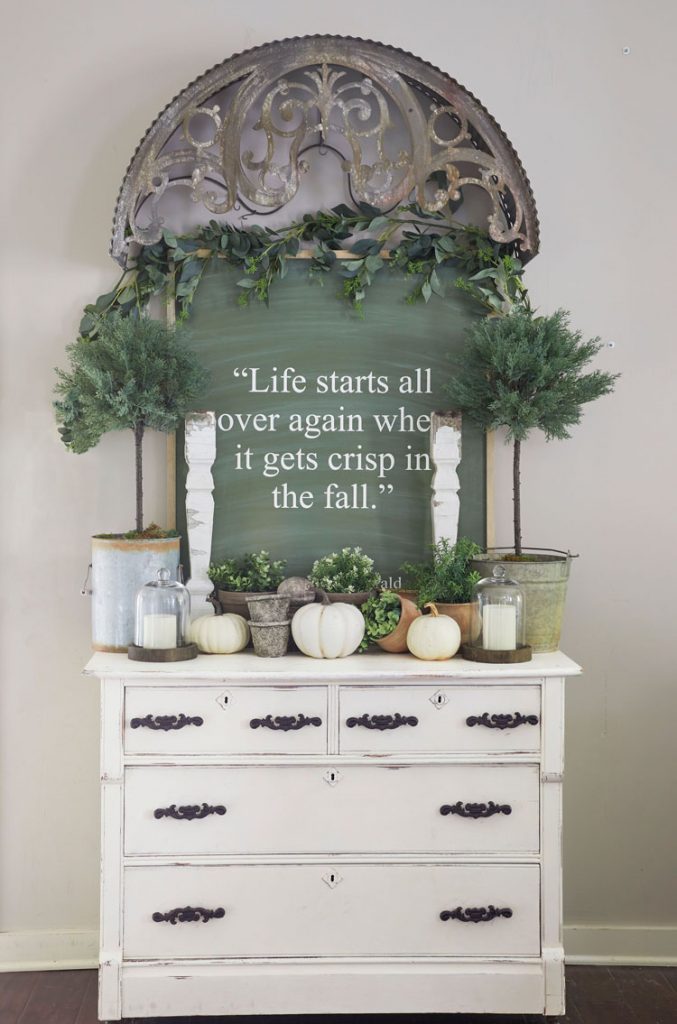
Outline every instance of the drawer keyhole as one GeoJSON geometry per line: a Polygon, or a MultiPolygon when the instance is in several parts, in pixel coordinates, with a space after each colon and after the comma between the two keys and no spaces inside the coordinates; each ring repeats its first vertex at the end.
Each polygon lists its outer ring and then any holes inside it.
{"type": "Polygon", "coordinates": [[[336,871],[332,870],[323,876],[323,880],[329,888],[335,888],[342,880],[342,876],[336,871]]]}

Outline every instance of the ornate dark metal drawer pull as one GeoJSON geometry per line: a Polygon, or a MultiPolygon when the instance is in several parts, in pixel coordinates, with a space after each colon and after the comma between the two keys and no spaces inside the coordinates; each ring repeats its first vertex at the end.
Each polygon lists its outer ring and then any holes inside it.
{"type": "Polygon", "coordinates": [[[136,729],[140,727],[145,727],[155,730],[169,731],[174,730],[179,730],[188,726],[201,727],[204,723],[203,717],[197,716],[190,717],[182,713],[178,715],[156,716],[149,714],[142,718],[133,718],[130,723],[132,729],[136,729]]]}
{"type": "Polygon", "coordinates": [[[348,728],[353,728],[356,726],[364,727],[368,729],[382,731],[395,729],[404,726],[410,726],[414,727],[418,725],[418,718],[414,716],[404,716],[399,713],[392,715],[368,715],[366,713],[358,717],[351,717],[346,720],[346,724],[348,728]]]}
{"type": "Polygon", "coordinates": [[[440,808],[440,814],[444,816],[451,815],[456,815],[467,818],[488,818],[498,814],[510,815],[512,812],[512,807],[507,804],[496,804],[493,800],[486,803],[465,803],[459,801],[453,805],[444,804],[440,808]]]}
{"type": "Polygon", "coordinates": [[[225,909],[221,907],[214,909],[207,909],[200,907],[188,907],[176,908],[165,913],[159,912],[154,912],[152,916],[152,920],[157,923],[167,922],[173,925],[178,923],[195,922],[199,922],[206,923],[213,919],[222,919],[225,915],[225,909]]]}
{"type": "Polygon", "coordinates": [[[538,725],[539,720],[538,716],[533,714],[525,715],[519,712],[512,714],[493,714],[490,716],[488,712],[484,712],[481,716],[471,716],[466,719],[466,725],[472,727],[476,725],[480,725],[492,729],[512,729],[524,724],[533,725],[538,725]]]}
{"type": "Polygon", "coordinates": [[[157,820],[164,818],[172,818],[178,820],[188,820],[203,819],[213,814],[222,815],[226,815],[226,807],[222,805],[210,805],[203,801],[202,805],[185,805],[177,807],[175,803],[165,808],[156,808],[154,812],[154,816],[157,820]]]}
{"type": "Polygon", "coordinates": [[[274,731],[283,730],[281,731],[298,730],[307,726],[313,726],[318,727],[322,725],[322,719],[316,716],[309,717],[302,713],[297,716],[275,716],[275,718],[270,714],[263,718],[253,718],[250,722],[250,728],[255,729],[261,727],[268,728],[274,731]]]}
{"type": "Polygon", "coordinates": [[[458,907],[452,910],[445,910],[440,913],[440,917],[441,921],[456,920],[465,923],[475,923],[488,922],[500,917],[511,919],[513,912],[511,908],[498,908],[490,905],[487,907],[472,907],[466,908],[458,907]]]}

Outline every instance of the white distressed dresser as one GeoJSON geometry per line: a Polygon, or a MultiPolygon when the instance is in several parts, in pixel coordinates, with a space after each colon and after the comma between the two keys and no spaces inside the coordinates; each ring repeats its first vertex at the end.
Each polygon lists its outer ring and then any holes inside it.
{"type": "Polygon", "coordinates": [[[522,666],[479,666],[461,660],[426,664],[407,656],[378,653],[322,662],[296,655],[270,661],[247,653],[169,665],[132,663],[123,655],[96,654],[85,671],[102,680],[102,856],[100,1018],[225,1014],[443,1012],[561,1013],[564,997],[561,927],[561,802],[564,683],[579,667],[560,653],[540,655],[522,666]]]}

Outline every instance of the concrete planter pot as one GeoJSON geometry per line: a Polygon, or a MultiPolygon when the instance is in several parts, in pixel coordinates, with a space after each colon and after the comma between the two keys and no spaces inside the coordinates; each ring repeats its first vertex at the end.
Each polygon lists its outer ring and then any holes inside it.
{"type": "Polygon", "coordinates": [[[278,598],[277,592],[248,592],[226,591],[219,589],[217,591],[217,597],[223,613],[232,613],[237,614],[246,619],[250,618],[248,604],[249,600],[263,597],[278,598]]]}
{"type": "Polygon", "coordinates": [[[290,598],[280,595],[268,595],[263,594],[255,596],[248,597],[247,604],[251,621],[258,624],[277,623],[290,620],[290,598]]]}
{"type": "Polygon", "coordinates": [[[280,657],[286,655],[290,637],[290,621],[270,622],[263,623],[250,620],[249,622],[255,654],[260,657],[280,657]]]}
{"type": "Polygon", "coordinates": [[[571,561],[576,556],[566,552],[549,549],[525,548],[523,558],[518,558],[509,551],[495,548],[472,560],[472,568],[478,571],[483,578],[491,576],[496,565],[504,566],[506,575],[519,582],[525,594],[525,643],[531,647],[534,653],[544,653],[558,650],[571,561]]]}
{"type": "Polygon", "coordinates": [[[376,642],[381,649],[390,653],[404,653],[408,650],[406,641],[409,628],[412,622],[423,614],[412,601],[398,594],[401,610],[399,622],[393,631],[388,636],[380,638],[376,642]]]}
{"type": "Polygon", "coordinates": [[[168,568],[172,580],[178,579],[180,537],[156,539],[125,539],[121,537],[94,537],[92,539],[92,566],[91,575],[92,597],[92,648],[97,651],[126,653],[129,645],[134,643],[135,619],[135,600],[138,589],[156,577],[159,569],[168,568]]]}

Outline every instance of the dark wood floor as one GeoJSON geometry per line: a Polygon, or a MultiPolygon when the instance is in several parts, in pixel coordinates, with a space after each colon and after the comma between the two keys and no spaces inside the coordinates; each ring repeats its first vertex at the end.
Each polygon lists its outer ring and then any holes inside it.
{"type": "MultiPolygon", "coordinates": [[[[558,1019],[563,1024],[677,1024],[677,968],[648,968],[636,967],[612,968],[579,966],[567,968],[567,1015],[558,1019]]],[[[97,979],[95,971],[62,971],[64,972],[0,973],[0,1024],[97,1024],[97,979]]],[[[543,1017],[504,1015],[481,1016],[471,1015],[437,1015],[419,1018],[412,1016],[369,1017],[369,1024],[415,1024],[417,1019],[432,1024],[542,1024],[543,1017]]],[[[252,1018],[200,1018],[167,1018],[173,1024],[186,1024],[190,1021],[215,1024],[251,1024],[252,1018]]],[[[258,1024],[269,1021],[273,1024],[311,1024],[324,1018],[307,1016],[302,1018],[277,1017],[257,1019],[258,1024]]],[[[364,1017],[331,1017],[332,1024],[360,1024],[364,1017]]],[[[153,1024],[148,1018],[143,1024],[153,1024]]]]}

